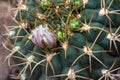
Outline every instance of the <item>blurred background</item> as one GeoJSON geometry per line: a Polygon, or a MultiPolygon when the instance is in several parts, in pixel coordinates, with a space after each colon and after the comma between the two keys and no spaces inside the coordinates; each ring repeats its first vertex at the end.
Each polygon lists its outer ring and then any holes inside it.
{"type": "MultiPolygon", "coordinates": [[[[15,25],[14,21],[12,19],[9,14],[10,14],[8,8],[9,10],[9,6],[11,3],[11,7],[14,7],[12,8],[16,7],[16,3],[17,5],[16,1],[18,0],[11,0],[10,4],[9,2],[8,4],[8,0],[0,0],[0,80],[12,80],[9,78],[9,74],[14,73],[15,69],[10,69],[12,68],[8,67],[7,62],[8,61],[4,62],[5,58],[9,53],[9,51],[8,51],[2,46],[2,42],[5,42],[5,37],[3,37],[2,33],[3,35],[6,31],[4,27],[5,24],[7,27],[15,25]]],[[[12,64],[14,64],[13,60],[11,60],[12,64]]],[[[8,44],[9,46],[9,43],[8,44]]]]}

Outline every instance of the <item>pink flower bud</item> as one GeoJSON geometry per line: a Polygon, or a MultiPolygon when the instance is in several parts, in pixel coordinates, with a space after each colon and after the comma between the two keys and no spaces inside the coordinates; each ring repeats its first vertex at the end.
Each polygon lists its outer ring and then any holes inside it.
{"type": "Polygon", "coordinates": [[[56,42],[56,38],[52,32],[50,32],[50,31],[47,24],[45,25],[41,25],[36,28],[33,30],[32,29],[32,34],[33,36],[32,41],[37,45],[42,48],[52,48],[56,42]]]}

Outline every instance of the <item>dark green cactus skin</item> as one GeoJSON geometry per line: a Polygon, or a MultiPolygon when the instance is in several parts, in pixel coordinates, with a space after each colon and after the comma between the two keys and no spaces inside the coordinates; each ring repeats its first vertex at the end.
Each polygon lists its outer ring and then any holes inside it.
{"type": "Polygon", "coordinates": [[[66,54],[66,59],[65,57],[65,53],[62,49],[60,55],[60,60],[62,64],[65,68],[66,65],[67,67],[71,65],[72,63],[77,57],[79,55],[78,50],[77,50],[73,47],[69,45],[66,52],[67,56],[66,54]],[[72,58],[72,59],[71,60],[71,58],[72,58]]]}
{"type": "MultiPolygon", "coordinates": [[[[85,71],[80,71],[82,72],[75,74],[78,75],[88,77],[89,77],[89,74],[87,70],[83,70],[85,71]]],[[[77,65],[73,66],[72,70],[73,69],[76,71],[82,69],[82,65],[81,67],[80,64],[75,64],[77,65]]],[[[63,74],[67,74],[70,68],[71,67],[64,67],[61,73],[63,74]]],[[[60,80],[65,80],[66,76],[65,77],[61,77],[60,80]]],[[[81,78],[80,80],[85,80],[81,78]]],[[[80,78],[75,78],[78,79],[80,78]]]]}
{"type": "Polygon", "coordinates": [[[14,43],[16,39],[16,43],[17,42],[21,41],[26,34],[27,34],[25,30],[23,29],[17,28],[11,31],[15,32],[14,33],[14,35],[10,38],[12,43],[14,44],[14,43]],[[24,36],[22,37],[14,37],[16,36],[24,36]]]}
{"type": "Polygon", "coordinates": [[[60,80],[57,78],[46,78],[45,75],[41,75],[41,77],[37,80],[60,80]]]}
{"type": "MultiPolygon", "coordinates": [[[[51,63],[53,66],[54,70],[56,74],[60,74],[62,67],[58,56],[56,56],[52,58],[51,63]]],[[[47,73],[48,76],[53,75],[53,72],[50,65],[49,63],[47,68],[47,70],[48,68],[47,73]]],[[[46,75],[44,74],[46,74],[45,70],[46,72],[46,68],[44,67],[42,67],[42,74],[46,75]]],[[[45,66],[46,64],[48,62],[45,62],[45,66]]]]}
{"type": "MultiPolygon", "coordinates": [[[[86,54],[85,56],[81,57],[79,62],[82,66],[86,67],[85,66],[89,65],[89,56],[86,54]]],[[[93,53],[95,57],[96,55],[97,59],[98,57],[100,61],[101,60],[103,63],[103,55],[108,53],[101,52],[103,53],[98,52],[100,53],[93,53]]],[[[92,57],[92,63],[93,65],[91,66],[95,67],[93,68],[102,66],[96,59],[92,57]],[[99,65],[100,66],[98,66],[98,65],[99,65]]],[[[94,51],[103,50],[104,50],[102,47],[96,44],[95,44],[92,50],[94,51]]],[[[83,50],[79,50],[79,53],[83,54],[84,53],[83,50]]],[[[93,43],[88,43],[89,48],[92,44],[93,43]]]]}
{"type": "MultiPolygon", "coordinates": [[[[79,76],[88,77],[85,79],[76,77],[76,80],[88,80],[88,78],[95,80],[98,80],[102,75],[101,70],[105,68],[98,60],[99,60],[108,67],[106,68],[109,69],[112,65],[114,63],[115,59],[119,59],[119,55],[118,55],[115,47],[113,43],[110,51],[110,40],[106,39],[111,29],[114,33],[116,31],[118,27],[116,26],[120,25],[120,15],[113,14],[109,14],[110,17],[113,22],[114,23],[111,23],[112,28],[109,27],[110,23],[109,19],[105,16],[99,16],[100,6],[100,0],[88,0],[88,3],[83,8],[83,2],[79,0],[70,0],[70,3],[65,3],[66,0],[45,0],[49,2],[44,3],[44,0],[32,0],[28,0],[25,4],[28,8],[28,11],[22,10],[19,11],[16,18],[18,22],[27,22],[28,24],[27,28],[23,29],[19,28],[14,29],[13,31],[15,31],[15,35],[12,35],[10,38],[11,43],[16,47],[17,46],[19,47],[18,51],[17,51],[12,55],[20,58],[16,59],[15,57],[16,63],[22,63],[23,61],[31,56],[34,56],[34,60],[31,63],[31,68],[29,65],[25,72],[20,74],[25,74],[27,75],[26,80],[65,80],[68,76],[68,72],[70,68],[75,69],[73,70],[77,71],[86,67],[88,67],[88,68],[84,70],[77,73],[75,74],[79,76]],[[54,35],[58,36],[57,41],[55,45],[55,49],[44,49],[37,45],[32,41],[33,36],[29,38],[32,33],[32,30],[36,28],[37,26],[45,24],[49,24],[48,28],[49,26],[51,33],[53,30],[54,34],[54,35]],[[84,23],[90,26],[90,30],[82,30],[82,29],[84,23]],[[53,53],[58,53],[49,60],[47,62],[47,58],[46,55],[55,54],[53,53]],[[63,42],[68,41],[67,47],[65,50],[63,47],[62,42],[65,43],[63,42]],[[90,63],[89,54],[92,53],[91,60],[91,66],[92,72],[90,72],[90,63]],[[92,52],[85,53],[85,47],[89,48],[92,52]],[[65,33],[64,34],[60,33],[61,34],[57,35],[56,31],[60,31],[65,33]],[[76,61],[73,65],[73,62],[81,55],[83,55],[76,61]],[[58,76],[56,75],[66,74],[66,76],[58,76]],[[42,14],[42,16],[38,17],[37,13],[42,14]],[[44,61],[37,65],[41,60],[46,60],[44,61]],[[78,14],[81,14],[81,17],[77,17],[78,14]],[[70,18],[69,16],[71,11],[72,11],[70,18]],[[97,59],[96,59],[92,56],[94,55],[97,59]],[[23,60],[19,59],[23,57],[23,60]],[[53,70],[53,68],[55,73],[54,75],[53,70]],[[62,39],[62,35],[63,37],[65,39],[62,39]],[[23,36],[24,37],[19,37],[19,36],[23,36]]],[[[118,0],[114,0],[112,6],[111,4],[110,10],[116,10],[120,9],[120,1],[118,0]]],[[[21,65],[23,66],[19,66],[18,72],[22,71],[24,69],[25,65],[21,65]]],[[[119,52],[120,52],[120,42],[115,41],[119,52]]],[[[106,0],[106,6],[109,6],[111,0],[106,0]]],[[[120,30],[119,29],[118,34],[120,34],[120,30]]],[[[72,79],[67,79],[70,80],[74,80],[72,79]]]]}
{"type": "MultiPolygon", "coordinates": [[[[86,32],[86,36],[90,42],[93,42],[98,35],[100,31],[101,30],[93,29],[89,32],[91,33],[86,32]],[[95,35],[92,35],[93,34],[95,35]]],[[[105,26],[100,23],[96,22],[92,22],[91,25],[91,26],[95,27],[104,28],[102,27],[105,26]]],[[[106,33],[104,32],[103,31],[96,42],[99,43],[97,42],[101,42],[101,41],[105,36],[106,33]]]]}
{"type": "Polygon", "coordinates": [[[83,47],[85,45],[84,36],[83,35],[78,33],[74,33],[70,38],[70,42],[72,46],[73,45],[79,47],[83,47]]]}

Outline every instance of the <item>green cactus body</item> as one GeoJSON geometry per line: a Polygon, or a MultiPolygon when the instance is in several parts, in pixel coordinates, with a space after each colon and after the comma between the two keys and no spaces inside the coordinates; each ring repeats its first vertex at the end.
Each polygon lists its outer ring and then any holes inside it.
{"type": "MultiPolygon", "coordinates": [[[[108,37],[108,36],[110,33],[111,32],[107,33],[100,43],[99,44],[105,49],[109,50],[110,48],[110,47],[105,47],[107,46],[111,46],[111,51],[113,52],[108,54],[110,54],[116,56],[117,54],[116,48],[119,48],[120,44],[120,43],[115,40],[115,43],[114,40],[112,42],[108,37]],[[113,44],[110,44],[110,40],[112,43],[113,44]],[[115,47],[115,46],[116,46],[116,47],[115,47]]],[[[114,28],[112,29],[112,33],[116,33],[114,32],[118,29],[114,28]]],[[[117,50],[120,51],[120,49],[117,50]]]]}
{"type": "Polygon", "coordinates": [[[77,50],[73,47],[70,45],[69,45],[66,52],[64,51],[62,49],[60,55],[60,60],[63,66],[70,66],[72,63],[76,58],[79,54],[77,50]],[[66,57],[65,58],[65,53],[66,53],[66,57]]]}
{"type": "Polygon", "coordinates": [[[26,73],[30,75],[29,76],[32,74],[31,78],[34,79],[40,78],[39,77],[41,74],[42,73],[41,66],[37,66],[34,71],[35,72],[31,73],[31,69],[33,69],[35,65],[35,63],[34,62],[35,62],[39,62],[38,61],[43,59],[41,57],[37,57],[39,56],[32,53],[29,53],[25,56],[28,58],[32,57],[33,55],[34,59],[34,60],[35,61],[31,63],[31,68],[30,70],[30,66],[26,69],[28,69],[26,73]],[[38,76],[38,74],[39,74],[39,75],[38,76]]]}
{"type": "MultiPolygon", "coordinates": [[[[94,53],[94,51],[104,50],[102,47],[96,44],[95,44],[92,50],[93,51],[93,55],[97,58],[104,63],[103,60],[103,55],[106,54],[108,54],[103,52],[94,53]]],[[[84,67],[89,65],[90,64],[89,61],[89,55],[87,53],[86,55],[80,58],[79,62],[83,67],[84,65],[84,67]]],[[[98,60],[97,60],[93,57],[91,55],[92,62],[90,62],[94,65],[92,65],[94,68],[102,66],[102,64],[100,64],[98,60]]],[[[80,50],[79,53],[82,54],[85,52],[82,50],[80,50]]],[[[90,43],[88,43],[89,48],[92,44],[90,43]]]]}
{"type": "Polygon", "coordinates": [[[95,80],[98,79],[102,76],[102,69],[103,69],[105,68],[100,68],[98,69],[93,71],[92,75],[91,75],[95,80]]]}
{"type": "MultiPolygon", "coordinates": [[[[80,70],[80,69],[82,69],[81,65],[77,64],[71,68],[70,67],[64,67],[62,71],[62,74],[67,74],[67,75],[60,78],[60,80],[65,80],[67,77],[68,79],[72,79],[72,78],[69,78],[70,76],[68,75],[70,70],[73,70],[74,72],[73,72],[73,76],[75,77],[75,79],[79,80],[80,79],[80,80],[85,80],[79,77],[74,76],[74,74],[78,76],[84,76],[84,77],[89,77],[89,75],[88,72],[86,70],[81,71],[81,73],[76,73],[76,71],[80,70]],[[75,72],[75,73],[74,73],[75,72]]],[[[71,73],[72,73],[72,72],[71,73]]]]}
{"type": "Polygon", "coordinates": [[[42,74],[47,74],[48,76],[55,75],[55,74],[60,74],[62,68],[60,61],[57,55],[55,57],[52,58],[52,60],[51,60],[51,65],[50,64],[49,62],[44,62],[45,65],[48,64],[46,67],[44,66],[42,67],[42,74]],[[53,67],[54,70],[52,70],[52,67],[53,67]],[[47,69],[47,73],[46,73],[46,69],[47,69]],[[52,66],[51,66],[52,65],[52,66]]]}
{"type": "MultiPolygon", "coordinates": [[[[93,42],[100,32],[101,30],[96,29],[99,28],[103,29],[104,27],[105,26],[97,22],[92,22],[90,26],[93,27],[97,27],[92,29],[88,32],[86,32],[86,36],[89,41],[92,42],[93,42]],[[93,34],[94,34],[94,35],[93,36],[93,34]]],[[[106,33],[103,31],[99,37],[97,41],[98,42],[99,42],[104,38],[106,33]]]]}
{"type": "Polygon", "coordinates": [[[15,47],[15,48],[19,49],[13,54],[16,56],[22,56],[22,54],[25,55],[29,53],[29,52],[33,50],[34,44],[33,46],[33,42],[32,42],[28,39],[27,38],[23,38],[21,42],[16,42],[15,47]],[[29,47],[28,48],[28,46],[29,46],[29,47]]]}
{"type": "Polygon", "coordinates": [[[63,31],[58,31],[57,34],[59,40],[65,40],[67,37],[67,33],[61,32],[63,31]]]}
{"type": "Polygon", "coordinates": [[[80,26],[80,25],[79,21],[75,18],[71,20],[70,21],[70,25],[72,29],[73,27],[73,29],[80,26]]]}
{"type": "Polygon", "coordinates": [[[70,38],[70,42],[72,46],[73,45],[79,47],[83,47],[85,45],[84,36],[82,34],[78,33],[74,33],[70,38]]]}
{"type": "Polygon", "coordinates": [[[41,75],[43,76],[39,76],[41,77],[37,80],[58,80],[60,79],[54,78],[46,78],[45,75],[41,75]]]}
{"type": "Polygon", "coordinates": [[[13,43],[21,41],[23,38],[27,33],[24,29],[18,28],[15,29],[11,31],[13,32],[10,33],[13,33],[10,39],[11,42],[13,43]]]}
{"type": "Polygon", "coordinates": [[[6,58],[10,65],[10,58],[14,58],[17,64],[13,66],[18,66],[18,72],[15,72],[21,80],[101,80],[107,77],[106,80],[112,76],[116,80],[116,76],[120,77],[118,72],[117,74],[117,70],[120,69],[120,65],[115,64],[119,62],[120,56],[120,19],[120,4],[120,0],[25,0],[27,1],[20,0],[18,7],[17,13],[14,18],[18,25],[17,28],[9,29],[7,34],[12,45],[12,49],[8,48],[3,42],[3,46],[11,52],[6,58]],[[19,24],[28,24],[23,26],[19,24]],[[113,72],[115,68],[116,72],[113,72]]]}

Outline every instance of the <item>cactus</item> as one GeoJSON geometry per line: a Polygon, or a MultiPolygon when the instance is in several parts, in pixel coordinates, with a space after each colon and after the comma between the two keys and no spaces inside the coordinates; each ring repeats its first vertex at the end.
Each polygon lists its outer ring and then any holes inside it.
{"type": "Polygon", "coordinates": [[[3,42],[3,46],[8,50],[12,52],[6,57],[5,61],[8,60],[9,66],[12,67],[18,66],[18,70],[15,76],[21,80],[103,80],[101,79],[108,80],[117,80],[116,77],[120,77],[119,73],[115,72],[119,70],[120,66],[116,63],[119,62],[120,56],[120,19],[120,1],[118,0],[61,0],[28,0],[22,1],[24,0],[19,0],[18,8],[16,8],[16,13],[14,17],[13,15],[13,19],[17,24],[19,26],[13,26],[13,29],[8,29],[6,34],[13,47],[10,50],[3,42]],[[16,61],[16,65],[11,65],[10,60],[12,57],[16,61]]]}

